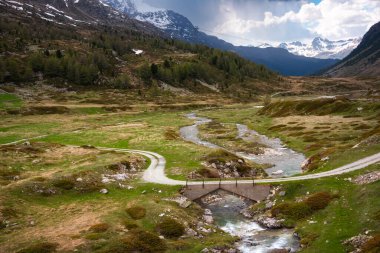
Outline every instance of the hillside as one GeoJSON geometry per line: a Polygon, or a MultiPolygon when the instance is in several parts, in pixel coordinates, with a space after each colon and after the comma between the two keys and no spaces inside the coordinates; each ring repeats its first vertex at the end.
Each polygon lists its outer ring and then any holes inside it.
{"type": "Polygon", "coordinates": [[[176,94],[181,89],[195,93],[218,93],[242,99],[251,99],[253,95],[280,89],[279,78],[275,73],[261,66],[244,59],[231,52],[225,52],[204,46],[193,45],[167,38],[154,26],[123,16],[100,2],[68,1],[66,6],[65,1],[38,1],[31,4],[16,1],[8,2],[1,6],[1,36],[0,81],[22,83],[44,82],[49,83],[54,80],[55,85],[68,86],[77,85],[86,87],[136,89],[151,89],[155,87],[172,90],[176,94]],[[137,53],[139,49],[142,54],[137,53]]]}
{"type": "Polygon", "coordinates": [[[331,68],[324,73],[325,76],[337,77],[354,76],[359,76],[374,77],[380,75],[380,22],[371,27],[369,31],[365,34],[362,41],[356,49],[351,52],[348,56],[331,68]]]}
{"type": "Polygon", "coordinates": [[[129,0],[105,0],[107,4],[137,20],[141,21],[145,21],[157,27],[167,35],[174,38],[194,44],[201,44],[216,48],[223,50],[235,52],[246,59],[264,65],[272,70],[284,75],[295,76],[303,76],[311,74],[335,64],[338,60],[330,59],[319,59],[308,57],[295,55],[284,49],[276,48],[242,47],[234,45],[216,37],[209,35],[195,27],[189,19],[180,14],[170,10],[160,10],[141,11],[137,9],[133,1],[129,0]]]}

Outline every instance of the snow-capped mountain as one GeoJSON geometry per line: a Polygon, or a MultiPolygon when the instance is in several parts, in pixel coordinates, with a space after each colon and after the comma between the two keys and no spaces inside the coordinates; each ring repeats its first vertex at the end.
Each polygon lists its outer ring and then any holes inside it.
{"type": "Polygon", "coordinates": [[[361,38],[354,38],[346,40],[332,41],[318,37],[309,44],[302,43],[298,41],[289,43],[281,43],[278,47],[288,50],[291,53],[298,55],[317,58],[324,59],[342,59],[352,52],[359,44],[361,42],[361,38]]]}
{"type": "Polygon", "coordinates": [[[112,27],[127,27],[147,33],[163,36],[163,32],[154,26],[134,19],[125,13],[117,10],[112,7],[104,0],[0,0],[0,12],[5,15],[12,15],[18,18],[38,19],[44,22],[54,23],[58,25],[74,27],[106,25],[112,27]]]}
{"type": "Polygon", "coordinates": [[[266,43],[261,43],[263,44],[259,44],[259,45],[255,47],[262,48],[267,48],[274,47],[270,44],[266,43]]]}
{"type": "Polygon", "coordinates": [[[169,35],[174,38],[189,40],[197,35],[198,29],[185,17],[173,11],[151,7],[152,6],[147,5],[140,1],[126,0],[102,0],[107,4],[118,10],[127,14],[131,17],[135,19],[140,21],[147,22],[165,31],[169,35]]]}

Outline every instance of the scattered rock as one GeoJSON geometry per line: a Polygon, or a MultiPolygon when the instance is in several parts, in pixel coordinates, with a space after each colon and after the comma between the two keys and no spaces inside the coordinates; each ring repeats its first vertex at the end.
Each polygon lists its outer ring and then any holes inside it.
{"type": "Polygon", "coordinates": [[[275,218],[268,217],[263,215],[256,218],[256,221],[261,225],[267,228],[272,229],[276,229],[281,228],[283,227],[282,223],[285,221],[283,219],[279,220],[275,218]]]}
{"type": "Polygon", "coordinates": [[[190,237],[193,237],[197,236],[198,233],[194,230],[190,228],[186,228],[185,230],[185,234],[190,237]]]}
{"type": "Polygon", "coordinates": [[[223,200],[222,196],[219,194],[211,194],[207,195],[205,197],[201,198],[202,203],[207,204],[205,205],[210,205],[215,204],[223,200]]]}
{"type": "Polygon", "coordinates": [[[104,188],[105,189],[101,189],[99,192],[103,194],[108,194],[109,191],[108,190],[104,188]]]}
{"type": "Polygon", "coordinates": [[[351,253],[356,253],[361,252],[361,247],[366,243],[373,238],[372,236],[359,234],[360,235],[354,236],[344,241],[343,244],[346,245],[351,246],[355,248],[351,253]]]}
{"type": "Polygon", "coordinates": [[[244,208],[246,209],[241,210],[240,213],[241,214],[245,217],[248,218],[252,218],[253,216],[249,208],[244,208]]]}
{"type": "Polygon", "coordinates": [[[356,184],[362,185],[367,184],[369,184],[377,181],[380,180],[380,171],[372,171],[374,172],[367,173],[363,175],[361,175],[355,178],[353,181],[356,184]]]}
{"type": "Polygon", "coordinates": [[[78,182],[82,182],[84,180],[81,178],[77,178],[76,181],[78,182]]]}
{"type": "Polygon", "coordinates": [[[190,201],[187,197],[183,196],[178,196],[180,197],[171,198],[167,198],[163,200],[170,201],[172,201],[178,203],[180,207],[185,208],[189,207],[192,203],[192,201],[190,201]]]}
{"type": "Polygon", "coordinates": [[[210,215],[203,215],[203,220],[207,223],[212,224],[214,221],[213,217],[210,215]]]}
{"type": "Polygon", "coordinates": [[[272,208],[273,207],[273,203],[272,202],[268,202],[267,204],[266,202],[265,208],[268,209],[272,208]]]}
{"type": "Polygon", "coordinates": [[[284,171],[282,170],[278,170],[271,173],[273,175],[280,175],[284,173],[284,171]]]}
{"type": "Polygon", "coordinates": [[[279,191],[279,196],[285,196],[286,192],[285,191],[281,191],[280,193],[279,191]]]}

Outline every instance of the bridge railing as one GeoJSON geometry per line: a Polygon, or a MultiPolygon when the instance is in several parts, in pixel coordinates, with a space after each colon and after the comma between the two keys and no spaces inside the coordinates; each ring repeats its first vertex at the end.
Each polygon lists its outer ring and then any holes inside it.
{"type": "Polygon", "coordinates": [[[189,182],[202,182],[203,188],[204,186],[206,181],[209,182],[215,182],[215,184],[219,184],[219,187],[225,181],[235,181],[236,186],[238,186],[238,182],[241,181],[247,181],[252,180],[252,184],[254,187],[255,183],[255,179],[257,178],[251,177],[241,177],[237,178],[214,178],[190,179],[192,180],[186,179],[186,188],[189,184],[189,182]]]}

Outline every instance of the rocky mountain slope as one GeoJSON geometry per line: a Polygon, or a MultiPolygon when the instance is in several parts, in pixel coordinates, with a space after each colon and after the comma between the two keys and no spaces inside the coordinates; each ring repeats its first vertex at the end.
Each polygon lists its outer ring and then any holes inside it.
{"type": "Polygon", "coordinates": [[[354,50],[359,44],[361,42],[361,38],[355,38],[346,40],[332,41],[323,38],[317,37],[310,44],[306,44],[299,41],[287,43],[282,43],[277,47],[285,49],[291,53],[297,55],[322,59],[342,59],[354,50]]]}
{"type": "Polygon", "coordinates": [[[117,11],[100,0],[18,0],[0,0],[0,10],[4,15],[8,14],[26,18],[39,19],[59,25],[68,25],[72,27],[91,25],[102,25],[132,27],[139,30],[143,30],[148,33],[161,34],[161,32],[153,26],[146,23],[143,23],[129,17],[124,13],[117,11]]]}
{"type": "Polygon", "coordinates": [[[133,0],[103,0],[106,4],[119,10],[140,21],[144,21],[154,25],[166,33],[170,37],[186,41],[192,43],[202,44],[223,50],[235,52],[241,56],[257,63],[262,64],[284,75],[292,75],[296,76],[309,75],[328,67],[337,62],[336,60],[326,59],[319,59],[291,54],[287,50],[279,48],[240,47],[235,46],[214,36],[211,36],[201,31],[196,27],[184,16],[173,11],[160,9],[139,9],[133,0]]]}
{"type": "Polygon", "coordinates": [[[380,22],[371,27],[369,31],[364,35],[363,39],[357,48],[352,51],[348,56],[331,68],[324,72],[325,76],[341,77],[350,76],[358,76],[369,77],[380,76],[380,22]]]}

